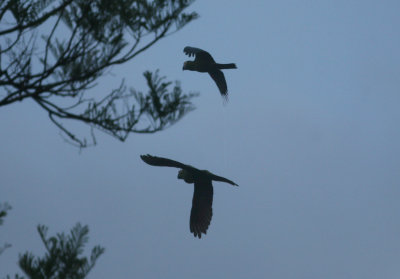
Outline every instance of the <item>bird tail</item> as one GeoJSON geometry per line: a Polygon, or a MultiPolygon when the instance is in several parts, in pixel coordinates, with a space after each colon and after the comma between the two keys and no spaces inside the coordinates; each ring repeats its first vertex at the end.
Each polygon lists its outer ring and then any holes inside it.
{"type": "Polygon", "coordinates": [[[218,69],[235,69],[237,68],[235,63],[224,64],[220,64],[218,63],[216,64],[218,69]]]}
{"type": "Polygon", "coordinates": [[[226,178],[212,174],[213,173],[210,173],[211,179],[215,181],[223,182],[228,183],[234,186],[238,186],[239,185],[234,182],[226,178]]]}

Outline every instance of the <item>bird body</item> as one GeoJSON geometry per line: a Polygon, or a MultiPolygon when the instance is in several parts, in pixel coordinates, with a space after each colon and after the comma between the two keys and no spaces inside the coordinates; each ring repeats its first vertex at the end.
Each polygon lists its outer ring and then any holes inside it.
{"type": "Polygon", "coordinates": [[[233,63],[224,64],[216,63],[211,64],[206,62],[197,62],[197,63],[193,61],[185,61],[184,64],[183,69],[186,70],[201,72],[208,72],[212,71],[216,69],[235,69],[237,68],[235,64],[233,63]]]}
{"type": "Polygon", "coordinates": [[[226,99],[228,95],[227,83],[226,82],[225,77],[221,69],[237,69],[236,64],[232,63],[224,64],[216,63],[212,56],[207,52],[201,49],[188,46],[184,48],[184,53],[190,57],[195,56],[195,61],[185,61],[183,66],[183,70],[188,70],[192,71],[203,72],[203,73],[207,72],[215,82],[218,87],[220,92],[222,96],[226,99]]]}
{"type": "Polygon", "coordinates": [[[203,73],[208,72],[211,70],[212,70],[213,66],[207,63],[201,63],[203,62],[196,63],[193,61],[185,61],[184,63],[183,70],[188,70],[192,71],[203,72],[203,73]]]}
{"type": "Polygon", "coordinates": [[[187,183],[191,184],[194,183],[194,190],[190,220],[190,230],[194,235],[196,237],[201,238],[202,233],[206,234],[208,228],[211,222],[212,216],[213,189],[212,182],[213,180],[228,183],[235,186],[239,186],[231,180],[218,176],[206,170],[200,170],[192,166],[181,163],[170,159],[148,155],[141,155],[141,159],[149,165],[158,166],[176,167],[181,169],[178,173],[178,179],[182,179],[187,183]]]}

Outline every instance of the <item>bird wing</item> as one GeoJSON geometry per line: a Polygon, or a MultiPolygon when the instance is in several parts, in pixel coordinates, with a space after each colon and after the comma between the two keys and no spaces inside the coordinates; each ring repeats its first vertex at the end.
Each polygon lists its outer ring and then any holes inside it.
{"type": "Polygon", "coordinates": [[[214,59],[213,58],[208,52],[198,48],[188,46],[184,48],[184,53],[190,57],[193,56],[195,56],[195,61],[200,61],[204,63],[204,62],[211,63],[215,63],[214,59]]]}
{"type": "Polygon", "coordinates": [[[184,164],[177,161],[172,160],[167,158],[153,156],[148,154],[146,155],[142,155],[140,156],[143,161],[148,164],[154,166],[161,166],[174,167],[183,169],[187,169],[191,170],[193,167],[184,164]]]}
{"type": "Polygon", "coordinates": [[[202,179],[195,181],[194,186],[194,190],[190,220],[190,232],[194,234],[195,237],[201,238],[202,233],[206,234],[208,228],[211,222],[212,216],[213,189],[213,188],[211,179],[202,179]]]}
{"type": "Polygon", "coordinates": [[[220,92],[223,97],[227,98],[228,91],[227,88],[227,84],[224,75],[222,71],[217,69],[213,69],[213,70],[208,72],[211,77],[215,82],[218,87],[220,92]]]}

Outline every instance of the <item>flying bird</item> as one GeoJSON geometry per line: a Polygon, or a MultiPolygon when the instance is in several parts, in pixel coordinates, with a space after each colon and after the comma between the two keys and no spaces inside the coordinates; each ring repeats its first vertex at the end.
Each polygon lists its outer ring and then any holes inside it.
{"type": "Polygon", "coordinates": [[[200,170],[191,166],[166,158],[159,157],[148,155],[140,155],[141,159],[146,163],[153,166],[159,166],[174,167],[182,169],[178,173],[178,179],[182,179],[188,184],[194,183],[194,193],[192,202],[192,206],[190,218],[190,232],[194,234],[195,237],[201,238],[202,233],[206,234],[212,218],[212,213],[213,191],[212,180],[216,181],[225,182],[235,186],[239,186],[236,183],[226,178],[214,174],[206,170],[200,170]]]}
{"type": "Polygon", "coordinates": [[[183,70],[186,70],[202,72],[207,72],[215,82],[218,87],[222,97],[227,101],[228,93],[227,84],[223,73],[220,69],[237,69],[236,64],[232,63],[226,64],[222,64],[216,63],[212,56],[208,52],[198,48],[188,46],[184,48],[184,53],[190,57],[195,56],[195,61],[185,61],[183,65],[183,70]]]}

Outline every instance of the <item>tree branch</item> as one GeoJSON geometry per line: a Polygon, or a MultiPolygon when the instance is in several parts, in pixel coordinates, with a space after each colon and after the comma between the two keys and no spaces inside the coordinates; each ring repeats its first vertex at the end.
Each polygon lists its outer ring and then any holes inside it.
{"type": "MultiPolygon", "coordinates": [[[[151,98],[135,91],[127,92],[125,86],[115,89],[100,101],[84,98],[88,90],[93,89],[102,75],[113,66],[125,63],[148,49],[161,39],[179,30],[197,17],[196,13],[184,13],[185,9],[190,6],[193,0],[169,0],[155,1],[116,0],[111,2],[96,0],[54,0],[59,4],[53,7],[44,0],[29,0],[24,2],[11,1],[6,5],[0,5],[1,19],[8,9],[13,15],[16,22],[12,27],[0,31],[0,87],[6,95],[0,95],[0,107],[31,98],[49,114],[49,118],[61,131],[68,138],[82,147],[87,145],[85,138],[73,134],[60,120],[75,120],[89,125],[91,129],[99,129],[123,141],[127,138],[129,133],[155,133],[175,123],[194,108],[190,100],[196,94],[183,94],[180,86],[177,82],[171,92],[158,85],[150,90],[148,94],[154,94],[151,98]],[[36,44],[36,38],[40,32],[39,26],[53,24],[48,34],[42,34],[42,44],[36,44]],[[168,112],[160,113],[156,111],[158,99],[167,95],[170,101],[162,104],[163,108],[169,108],[168,112]],[[144,124],[147,118],[150,124],[144,124]],[[153,92],[155,87],[160,92],[153,92]],[[2,65],[8,65],[3,70],[2,65]]],[[[160,78],[156,70],[155,75],[145,71],[145,78],[152,81],[147,86],[154,85],[160,78]]]]}

